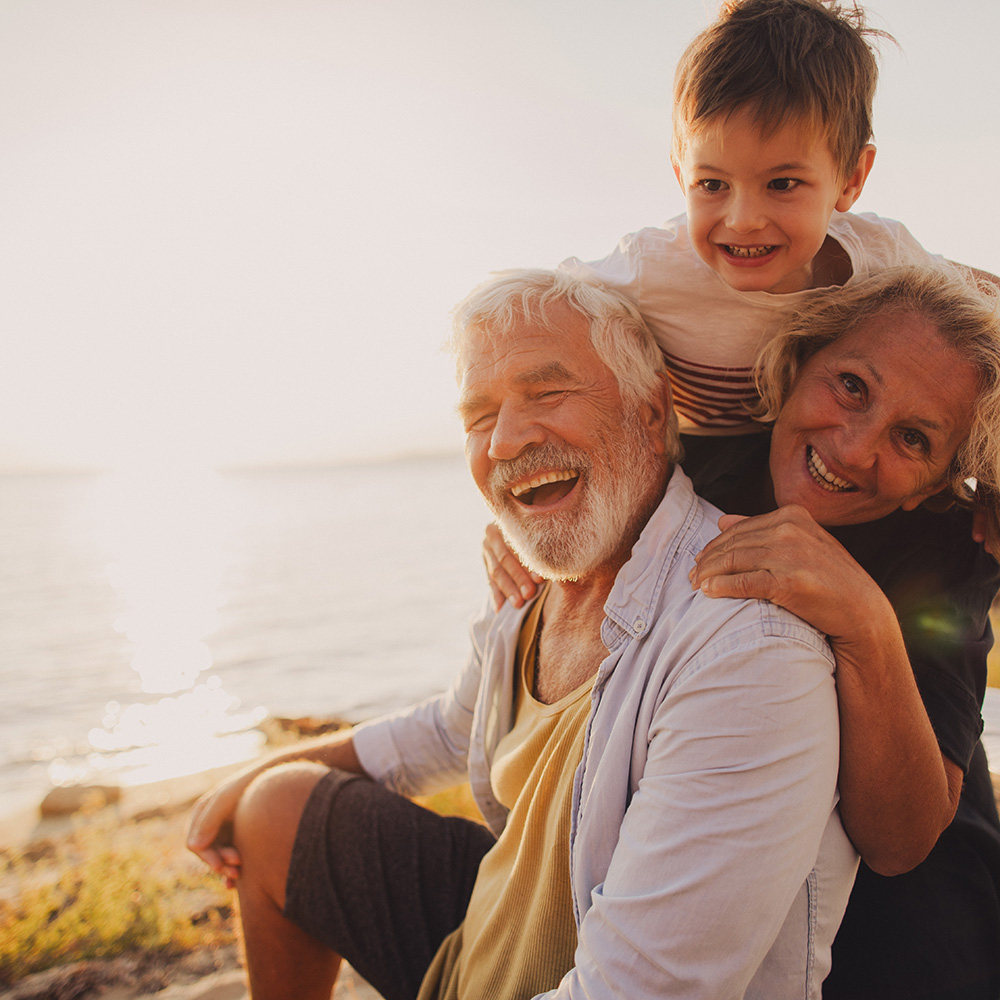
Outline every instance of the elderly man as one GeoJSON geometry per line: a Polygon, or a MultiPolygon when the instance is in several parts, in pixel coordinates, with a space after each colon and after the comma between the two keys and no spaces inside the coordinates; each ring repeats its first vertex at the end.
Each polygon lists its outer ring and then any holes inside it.
{"type": "Polygon", "coordinates": [[[676,462],[678,441],[660,356],[633,308],[618,296],[556,271],[508,272],[474,291],[456,311],[455,348],[470,471],[509,540],[526,562],[552,582],[529,609],[489,611],[474,625],[472,654],[449,691],[413,708],[269,760],[231,779],[200,802],[192,819],[189,846],[237,885],[253,997],[328,998],[342,954],[388,998],[654,997],[659,998],[818,997],[856,860],[835,813],[838,731],[832,657],[823,638],[797,618],[764,602],[707,599],[688,584],[694,556],[716,532],[717,511],[696,497],[676,462]],[[468,778],[487,825],[436,816],[404,798],[468,778]]]}

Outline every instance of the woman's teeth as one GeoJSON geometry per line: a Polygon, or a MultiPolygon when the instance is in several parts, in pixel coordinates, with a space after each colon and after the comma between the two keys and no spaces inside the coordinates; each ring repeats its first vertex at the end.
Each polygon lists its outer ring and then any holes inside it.
{"type": "Polygon", "coordinates": [[[857,489],[854,485],[836,476],[829,472],[822,460],[811,446],[807,446],[807,466],[814,480],[824,489],[828,491],[849,491],[857,489]]]}
{"type": "Polygon", "coordinates": [[[562,471],[551,472],[540,475],[532,479],[525,483],[521,483],[511,488],[511,492],[514,497],[518,497],[531,490],[550,483],[565,481],[576,478],[578,474],[576,470],[560,470],[562,471]]]}

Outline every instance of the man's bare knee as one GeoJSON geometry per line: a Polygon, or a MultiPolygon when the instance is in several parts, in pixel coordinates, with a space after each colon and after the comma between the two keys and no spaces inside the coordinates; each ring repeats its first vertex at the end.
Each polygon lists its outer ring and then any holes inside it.
{"type": "Polygon", "coordinates": [[[248,787],[241,799],[234,818],[234,843],[241,857],[243,878],[256,880],[281,908],[284,904],[284,888],[296,834],[305,805],[313,789],[321,778],[328,773],[328,768],[318,764],[303,761],[279,765],[260,774],[248,787]]]}

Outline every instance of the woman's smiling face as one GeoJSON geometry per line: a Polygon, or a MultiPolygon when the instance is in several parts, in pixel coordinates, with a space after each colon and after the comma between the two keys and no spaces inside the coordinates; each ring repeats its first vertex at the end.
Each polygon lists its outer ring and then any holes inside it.
{"type": "Polygon", "coordinates": [[[820,524],[829,526],[873,521],[900,507],[910,510],[946,485],[948,471],[957,449],[968,435],[980,383],[973,366],[942,338],[934,324],[918,314],[890,309],[873,314],[849,332],[805,361],[774,426],[770,463],[776,502],[781,506],[794,503],[804,506],[820,524]]]}

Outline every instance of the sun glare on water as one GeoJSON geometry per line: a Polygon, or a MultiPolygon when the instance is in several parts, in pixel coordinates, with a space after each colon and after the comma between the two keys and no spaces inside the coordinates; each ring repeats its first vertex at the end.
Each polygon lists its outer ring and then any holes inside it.
{"type": "Polygon", "coordinates": [[[266,713],[262,708],[242,710],[238,699],[224,690],[219,679],[210,674],[214,662],[209,639],[217,629],[222,602],[227,538],[241,516],[235,499],[218,473],[202,467],[157,465],[109,474],[98,483],[92,498],[91,520],[107,560],[105,572],[121,603],[113,628],[128,639],[136,702],[112,701],[88,738],[92,751],[84,760],[54,762],[49,774],[57,784],[81,779],[136,784],[179,776],[245,759],[261,748],[262,736],[254,727],[266,713]]]}

